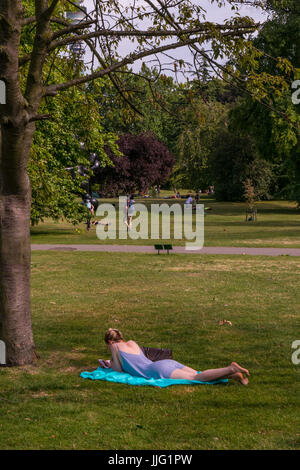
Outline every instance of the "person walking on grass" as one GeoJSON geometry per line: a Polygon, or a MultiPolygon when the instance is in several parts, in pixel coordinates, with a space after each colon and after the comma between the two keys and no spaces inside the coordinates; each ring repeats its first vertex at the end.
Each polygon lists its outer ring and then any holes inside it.
{"type": "Polygon", "coordinates": [[[237,381],[243,385],[248,385],[248,381],[249,371],[233,361],[228,367],[206,370],[199,372],[174,360],[166,359],[153,362],[145,356],[137,343],[131,340],[125,341],[122,333],[117,329],[110,328],[106,331],[104,339],[107,346],[111,353],[112,357],[110,361],[102,361],[101,367],[109,367],[118,372],[125,372],[137,377],[160,379],[158,378],[192,380],[203,382],[209,382],[221,379],[232,379],[237,381]]]}
{"type": "Polygon", "coordinates": [[[89,211],[89,212],[86,224],[87,224],[87,231],[91,230],[90,229],[91,223],[91,219],[94,215],[94,207],[91,201],[91,200],[88,199],[85,204],[89,211]]]}
{"type": "Polygon", "coordinates": [[[127,198],[126,211],[126,218],[125,223],[130,230],[132,223],[132,218],[134,214],[134,209],[135,211],[134,204],[135,202],[133,198],[133,195],[131,195],[127,198]]]}
{"type": "Polygon", "coordinates": [[[185,203],[187,205],[191,205],[193,203],[193,199],[191,195],[189,194],[187,199],[185,203]]]}

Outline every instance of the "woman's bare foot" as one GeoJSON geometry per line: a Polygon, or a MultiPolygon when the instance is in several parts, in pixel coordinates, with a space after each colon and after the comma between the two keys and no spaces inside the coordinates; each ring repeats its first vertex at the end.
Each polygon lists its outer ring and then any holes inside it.
{"type": "Polygon", "coordinates": [[[228,377],[229,379],[233,379],[237,381],[243,385],[247,386],[248,384],[248,378],[244,377],[242,373],[241,372],[237,372],[228,377]]]}
{"type": "Polygon", "coordinates": [[[231,365],[232,366],[235,368],[236,372],[239,372],[243,373],[248,376],[250,375],[248,370],[244,368],[243,368],[238,364],[236,362],[232,362],[231,365]]]}

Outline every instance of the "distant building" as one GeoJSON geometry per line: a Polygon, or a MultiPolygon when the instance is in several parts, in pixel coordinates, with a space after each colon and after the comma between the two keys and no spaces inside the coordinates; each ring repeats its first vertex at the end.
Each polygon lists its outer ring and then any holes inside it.
{"type": "MultiPolygon", "coordinates": [[[[73,4],[74,3],[80,6],[80,7],[81,8],[74,12],[69,12],[71,11],[66,12],[66,16],[73,24],[77,24],[81,22],[85,21],[87,10],[87,8],[82,4],[84,4],[84,0],[74,0],[73,4]]],[[[83,42],[81,41],[77,41],[79,42],[72,43],[69,47],[70,52],[78,56],[81,56],[84,52],[83,42]]]]}

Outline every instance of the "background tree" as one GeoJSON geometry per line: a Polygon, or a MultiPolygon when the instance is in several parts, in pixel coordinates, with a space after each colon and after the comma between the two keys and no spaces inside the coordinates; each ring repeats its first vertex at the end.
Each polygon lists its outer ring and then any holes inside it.
{"type": "Polygon", "coordinates": [[[237,90],[216,78],[201,80],[196,79],[183,83],[176,83],[173,78],[164,75],[158,76],[156,71],[150,70],[144,65],[141,76],[131,75],[128,70],[125,74],[124,87],[123,91],[130,100],[130,104],[117,92],[107,80],[98,81],[90,85],[99,102],[105,130],[122,133],[129,131],[134,134],[152,132],[167,146],[176,159],[175,171],[168,184],[178,187],[187,187],[193,189],[205,188],[212,183],[208,168],[210,153],[214,146],[214,137],[219,128],[224,126],[228,120],[227,115],[231,105],[236,102],[237,90]]]}
{"type": "Polygon", "coordinates": [[[270,14],[270,19],[265,22],[258,35],[253,41],[254,47],[263,52],[257,62],[257,71],[262,74],[271,74],[275,79],[285,74],[288,87],[281,93],[271,93],[269,107],[264,106],[258,101],[249,96],[240,98],[238,105],[233,109],[230,119],[231,127],[237,131],[241,131],[246,135],[252,136],[261,157],[273,163],[277,178],[277,192],[283,197],[300,201],[300,149],[299,142],[300,120],[300,110],[299,106],[294,105],[291,98],[292,94],[291,84],[297,77],[297,70],[300,66],[300,4],[298,0],[267,0],[266,5],[270,14]],[[292,68],[286,66],[287,59],[292,68]]]}
{"type": "Polygon", "coordinates": [[[95,175],[90,182],[99,184],[100,190],[100,194],[107,196],[117,196],[120,194],[128,194],[137,191],[144,193],[148,192],[149,188],[154,185],[160,185],[167,181],[175,161],[173,156],[165,145],[158,141],[155,135],[150,133],[140,135],[124,134],[118,139],[118,147],[123,156],[115,155],[111,149],[107,149],[110,160],[113,162],[113,166],[100,167],[95,171],[95,175]]]}
{"type": "Polygon", "coordinates": [[[219,80],[215,79],[201,81],[195,80],[186,86],[186,96],[187,98],[181,107],[181,121],[176,142],[176,150],[178,158],[176,168],[172,180],[174,187],[186,187],[196,190],[205,189],[212,184],[211,165],[211,157],[215,147],[215,141],[218,137],[218,133],[224,129],[228,124],[228,112],[230,108],[230,94],[226,89],[226,85],[219,80]]]}
{"type": "Polygon", "coordinates": [[[253,211],[255,206],[256,196],[255,189],[250,178],[248,178],[243,182],[244,190],[244,198],[247,204],[247,208],[249,211],[253,211]]]}
{"type": "Polygon", "coordinates": [[[84,192],[81,186],[82,182],[87,180],[92,176],[92,171],[84,178],[78,171],[79,165],[84,165],[88,170],[91,166],[90,153],[97,153],[98,159],[102,165],[110,165],[111,163],[104,148],[111,147],[118,154],[116,142],[117,135],[104,131],[98,105],[91,93],[77,89],[72,89],[67,91],[59,98],[54,98],[43,106],[43,112],[51,115],[51,119],[38,122],[34,136],[28,168],[32,191],[31,218],[31,223],[35,224],[47,217],[57,220],[63,217],[74,224],[82,220],[86,215],[85,207],[77,203],[79,198],[84,192]]]}
{"type": "Polygon", "coordinates": [[[215,140],[210,162],[212,184],[215,186],[215,195],[217,200],[224,201],[239,201],[244,200],[244,182],[247,178],[251,179],[257,198],[262,199],[268,199],[270,196],[270,190],[273,180],[272,164],[260,158],[254,140],[246,136],[230,132],[227,128],[219,130],[215,140]]]}
{"type": "Polygon", "coordinates": [[[107,78],[94,82],[89,85],[99,103],[103,126],[106,131],[122,134],[126,133],[137,134],[151,132],[174,153],[176,146],[176,140],[183,121],[180,115],[182,111],[181,106],[186,101],[184,96],[186,88],[185,83],[176,83],[172,77],[161,73],[155,69],[150,69],[144,63],[139,74],[133,73],[127,68],[122,71],[122,95],[107,78]]]}

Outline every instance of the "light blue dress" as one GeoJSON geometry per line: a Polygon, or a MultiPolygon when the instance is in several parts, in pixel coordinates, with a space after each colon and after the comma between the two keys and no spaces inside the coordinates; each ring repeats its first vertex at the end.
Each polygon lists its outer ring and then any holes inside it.
{"type": "Polygon", "coordinates": [[[132,216],[133,215],[135,210],[134,206],[134,202],[136,202],[132,199],[130,199],[128,205],[128,216],[132,216]]]}
{"type": "Polygon", "coordinates": [[[139,354],[135,354],[129,353],[122,351],[118,347],[122,362],[122,367],[123,371],[137,377],[142,377],[148,379],[158,379],[162,378],[169,379],[173,371],[177,369],[181,369],[185,367],[185,366],[176,361],[169,359],[162,360],[153,362],[144,355],[141,349],[139,354]]]}

